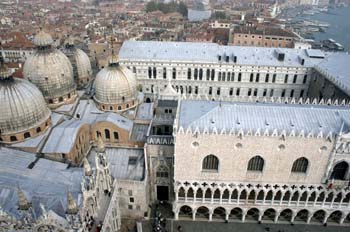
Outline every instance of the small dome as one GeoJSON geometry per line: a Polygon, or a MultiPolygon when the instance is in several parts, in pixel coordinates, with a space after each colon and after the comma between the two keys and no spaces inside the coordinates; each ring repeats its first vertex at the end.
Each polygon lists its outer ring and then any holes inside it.
{"type": "Polygon", "coordinates": [[[52,45],[54,41],[53,40],[50,34],[47,33],[42,30],[40,30],[38,34],[34,37],[34,44],[39,47],[43,47],[52,45]]]}
{"type": "Polygon", "coordinates": [[[119,65],[117,61],[117,57],[112,56],[110,60],[109,65],[103,69],[97,74],[95,82],[95,99],[100,105],[104,105],[110,108],[106,108],[106,110],[111,110],[115,111],[124,110],[130,108],[136,104],[137,96],[136,81],[132,72],[127,68],[119,65]],[[117,109],[114,108],[116,105],[117,109]]]}
{"type": "MultiPolygon", "coordinates": [[[[13,142],[22,140],[40,133],[44,132],[51,115],[50,111],[47,107],[44,99],[40,91],[32,84],[26,80],[14,78],[11,76],[0,76],[0,122],[1,140],[4,142],[13,142]],[[9,136],[27,132],[27,136],[22,134],[11,141],[9,136]]],[[[1,70],[7,69],[2,66],[1,70]]],[[[1,71],[1,75],[6,72],[1,71]]]]}
{"type": "Polygon", "coordinates": [[[63,50],[62,50],[64,54],[68,57],[73,67],[73,72],[75,81],[78,86],[83,86],[88,83],[91,79],[92,71],[90,60],[87,54],[83,51],[82,50],[75,47],[74,44],[70,38],[66,43],[66,44],[63,50]]]}
{"type": "Polygon", "coordinates": [[[37,86],[43,94],[50,107],[57,107],[63,104],[72,102],[76,98],[75,85],[73,77],[73,69],[69,60],[61,51],[46,45],[50,43],[51,36],[45,36],[48,34],[41,31],[36,37],[37,39],[37,49],[26,61],[23,69],[24,77],[37,86]]]}

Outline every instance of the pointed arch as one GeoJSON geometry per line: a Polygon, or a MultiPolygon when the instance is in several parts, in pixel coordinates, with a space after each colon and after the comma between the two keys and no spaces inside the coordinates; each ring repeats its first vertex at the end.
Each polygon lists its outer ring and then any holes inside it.
{"type": "Polygon", "coordinates": [[[265,163],[263,158],[260,156],[255,156],[249,160],[247,170],[250,171],[258,171],[262,172],[264,167],[264,163],[265,163]]]}

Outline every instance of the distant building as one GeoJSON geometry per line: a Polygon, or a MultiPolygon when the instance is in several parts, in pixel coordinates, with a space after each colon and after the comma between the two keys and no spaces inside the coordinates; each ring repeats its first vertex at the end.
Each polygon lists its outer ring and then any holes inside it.
{"type": "Polygon", "coordinates": [[[233,40],[228,43],[236,46],[242,46],[265,47],[275,47],[294,48],[294,40],[296,36],[291,32],[278,28],[267,27],[263,28],[251,27],[236,27],[233,31],[233,40]]]}

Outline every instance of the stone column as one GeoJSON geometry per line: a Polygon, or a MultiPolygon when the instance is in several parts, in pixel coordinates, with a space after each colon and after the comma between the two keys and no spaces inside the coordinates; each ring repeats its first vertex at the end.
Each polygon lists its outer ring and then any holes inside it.
{"type": "Polygon", "coordinates": [[[175,200],[177,203],[178,199],[178,189],[175,189],[175,200]]]}
{"type": "Polygon", "coordinates": [[[179,212],[177,210],[175,213],[175,220],[178,220],[179,212]]]}
{"type": "Polygon", "coordinates": [[[343,224],[345,219],[346,219],[346,214],[343,216],[342,216],[339,223],[342,224],[343,224]]]}
{"type": "Polygon", "coordinates": [[[308,224],[309,224],[311,220],[312,216],[311,212],[309,216],[308,214],[307,223],[308,224]]]}
{"type": "Polygon", "coordinates": [[[275,219],[274,217],[274,222],[277,223],[278,219],[280,214],[276,212],[275,219]]]}
{"type": "Polygon", "coordinates": [[[187,202],[187,197],[188,189],[185,189],[185,202],[187,202]]]}
{"type": "Polygon", "coordinates": [[[192,214],[192,220],[195,221],[196,219],[196,211],[193,211],[192,214]]]}
{"type": "Polygon", "coordinates": [[[246,212],[242,212],[242,222],[245,222],[246,214],[246,212]]]}
{"type": "Polygon", "coordinates": [[[227,222],[229,219],[229,213],[226,212],[225,219],[227,222]]]}
{"type": "Polygon", "coordinates": [[[319,194],[316,194],[315,199],[313,203],[313,206],[314,208],[317,202],[318,196],[319,198],[319,194]]]}
{"type": "Polygon", "coordinates": [[[195,203],[197,199],[196,198],[197,189],[195,189],[196,190],[193,190],[194,195],[193,196],[193,200],[194,198],[193,202],[195,203]]]}
{"type": "Polygon", "coordinates": [[[209,221],[212,221],[212,217],[213,213],[210,209],[209,214],[209,221]]]}
{"type": "Polygon", "coordinates": [[[232,193],[234,192],[230,191],[229,194],[229,198],[228,202],[231,203],[232,203],[232,198],[231,200],[232,196],[232,193]]]}

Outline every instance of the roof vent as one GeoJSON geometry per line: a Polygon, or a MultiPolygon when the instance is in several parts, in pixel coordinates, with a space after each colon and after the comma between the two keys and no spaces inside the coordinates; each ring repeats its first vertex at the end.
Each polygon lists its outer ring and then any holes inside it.
{"type": "Polygon", "coordinates": [[[278,61],[284,61],[285,57],[285,53],[281,50],[280,49],[276,49],[275,52],[277,56],[278,61]]]}

